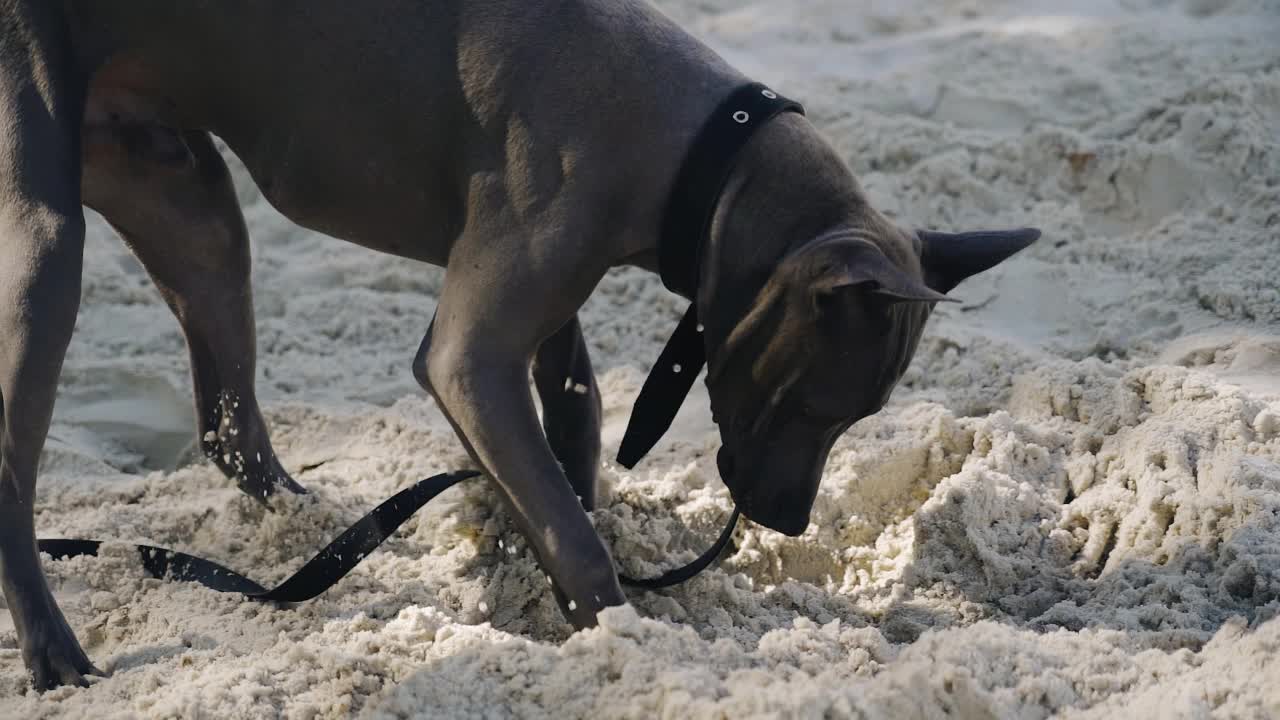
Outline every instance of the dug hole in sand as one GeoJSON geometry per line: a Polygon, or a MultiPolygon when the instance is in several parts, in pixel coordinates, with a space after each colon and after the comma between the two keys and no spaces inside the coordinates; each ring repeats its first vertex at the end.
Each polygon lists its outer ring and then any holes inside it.
{"type": "MultiPolygon", "coordinates": [[[[327,595],[294,609],[274,609],[198,587],[148,580],[128,547],[46,566],[62,606],[93,660],[114,674],[88,688],[29,693],[7,612],[0,621],[0,717],[583,717],[965,717],[1280,717],[1280,28],[1276,0],[1095,0],[1067,3],[960,0],[898,2],[663,0],[663,8],[750,74],[803,101],[863,182],[874,204],[907,223],[947,230],[1034,225],[1045,231],[1038,245],[955,291],[963,304],[939,307],[911,369],[884,412],[855,426],[833,451],[808,532],[792,539],[744,523],[724,564],[671,591],[632,594],[633,606],[606,611],[599,628],[571,635],[525,545],[480,481],[449,491],[327,595]]],[[[239,174],[254,243],[260,394],[283,463],[314,495],[268,515],[194,453],[187,361],[179,329],[139,266],[99,220],[90,227],[82,308],[43,465],[37,522],[42,535],[153,543],[211,557],[267,583],[284,578],[350,522],[409,482],[467,462],[441,413],[413,382],[408,363],[430,319],[443,273],[298,230],[271,210],[239,174]]],[[[689,400],[674,433],[633,473],[608,464],[596,523],[628,574],[651,575],[704,549],[731,508],[712,459],[718,441],[702,393],[689,400]]],[[[610,459],[647,367],[683,310],[652,275],[620,269],[601,285],[582,315],[604,391],[610,459]]]]}

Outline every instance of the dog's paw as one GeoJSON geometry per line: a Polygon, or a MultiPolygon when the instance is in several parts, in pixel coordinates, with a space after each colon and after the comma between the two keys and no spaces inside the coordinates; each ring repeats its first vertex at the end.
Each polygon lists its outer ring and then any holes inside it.
{"type": "Polygon", "coordinates": [[[306,489],[294,480],[282,466],[272,451],[248,451],[236,450],[231,443],[217,442],[215,450],[206,453],[228,478],[234,480],[241,491],[267,506],[271,497],[282,491],[300,495],[307,493],[306,489]]]}
{"type": "Polygon", "coordinates": [[[89,683],[85,676],[106,677],[104,673],[92,664],[64,620],[59,617],[50,619],[43,627],[31,632],[22,654],[32,680],[33,686],[39,693],[63,686],[87,687],[89,683]]]}
{"type": "Polygon", "coordinates": [[[220,469],[227,478],[234,480],[242,491],[256,500],[264,503],[273,495],[282,490],[297,494],[305,494],[306,490],[286,472],[272,450],[242,449],[251,443],[237,442],[237,438],[229,437],[210,431],[203,436],[201,444],[204,455],[220,469]]]}
{"type": "Polygon", "coordinates": [[[282,490],[297,495],[307,494],[307,490],[281,469],[277,472],[250,473],[233,476],[241,491],[270,508],[270,498],[282,490]]]}
{"type": "Polygon", "coordinates": [[[232,396],[224,394],[219,404],[217,417],[213,418],[200,439],[201,448],[205,456],[212,462],[247,495],[264,504],[274,495],[282,490],[295,494],[307,494],[305,488],[296,482],[282,466],[272,448],[265,423],[254,404],[243,405],[232,396]]]}

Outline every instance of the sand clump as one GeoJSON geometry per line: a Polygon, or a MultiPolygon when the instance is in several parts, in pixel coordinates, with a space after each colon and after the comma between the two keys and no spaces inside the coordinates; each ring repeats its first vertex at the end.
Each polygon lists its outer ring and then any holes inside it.
{"type": "MultiPolygon", "coordinates": [[[[1029,717],[1280,717],[1280,690],[1269,679],[1280,655],[1280,99],[1280,3],[1264,0],[1005,2],[998,0],[874,3],[663,0],[660,5],[744,69],[802,99],[880,207],[909,223],[940,228],[1040,225],[1045,239],[1013,261],[959,288],[960,305],[941,309],[889,407],[851,430],[835,447],[808,531],[791,539],[745,523],[724,565],[670,591],[633,595],[633,606],[606,611],[597,630],[570,633],[525,545],[481,482],[448,491],[332,592],[309,604],[283,610],[145,577],[127,547],[47,566],[57,596],[93,659],[114,674],[87,690],[27,691],[8,614],[0,620],[0,717],[1029,717]]],[[[38,521],[42,534],[153,542],[215,558],[265,583],[283,578],[373,504],[423,476],[468,463],[450,428],[407,370],[440,291],[440,270],[371,253],[291,227],[238,174],[254,242],[261,398],[283,463],[314,494],[266,514],[195,453],[183,339],[145,275],[100,221],[91,223],[83,305],[43,463],[38,521]]],[[[731,508],[713,465],[717,436],[700,389],[669,436],[635,472],[607,464],[597,525],[625,571],[642,576],[695,556],[711,539],[731,508]]],[[[632,400],[682,306],[645,273],[619,269],[606,279],[581,314],[604,391],[606,456],[615,451],[632,400]]]]}

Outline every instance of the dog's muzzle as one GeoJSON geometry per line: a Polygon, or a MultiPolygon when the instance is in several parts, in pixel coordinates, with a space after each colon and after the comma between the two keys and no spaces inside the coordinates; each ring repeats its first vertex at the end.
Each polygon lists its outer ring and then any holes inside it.
{"type": "Polygon", "coordinates": [[[807,527],[831,445],[821,437],[803,438],[800,432],[794,430],[780,435],[745,451],[736,452],[728,446],[722,447],[716,456],[718,469],[737,506],[747,518],[760,525],[793,537],[802,534],[807,527]]]}

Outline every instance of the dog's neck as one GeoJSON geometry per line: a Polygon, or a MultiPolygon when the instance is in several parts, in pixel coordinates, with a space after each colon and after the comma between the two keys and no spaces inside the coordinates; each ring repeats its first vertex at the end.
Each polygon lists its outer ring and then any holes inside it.
{"type": "Polygon", "coordinates": [[[763,126],[743,150],[718,201],[702,257],[697,302],[708,343],[714,347],[727,337],[784,256],[825,234],[841,228],[854,226],[870,210],[852,172],[804,116],[787,112],[763,126]]]}

